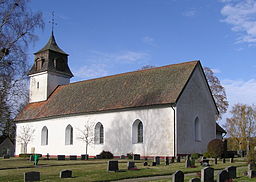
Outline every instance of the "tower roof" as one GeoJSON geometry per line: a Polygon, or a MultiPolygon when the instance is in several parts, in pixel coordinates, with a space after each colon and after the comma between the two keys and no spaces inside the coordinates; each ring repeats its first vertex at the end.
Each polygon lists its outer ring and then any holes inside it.
{"type": "Polygon", "coordinates": [[[50,37],[46,45],[41,49],[37,52],[35,54],[48,50],[50,50],[60,53],[68,55],[69,54],[65,53],[61,48],[60,49],[56,42],[53,32],[52,32],[50,37]]]}

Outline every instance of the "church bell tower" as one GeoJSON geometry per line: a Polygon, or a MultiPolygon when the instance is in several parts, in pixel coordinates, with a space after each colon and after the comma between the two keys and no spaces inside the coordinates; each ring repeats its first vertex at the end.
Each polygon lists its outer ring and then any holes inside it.
{"type": "Polygon", "coordinates": [[[31,69],[28,74],[30,78],[29,103],[44,101],[47,100],[49,96],[56,88],[59,85],[69,84],[71,79],[73,75],[69,68],[68,63],[68,54],[58,47],[57,43],[56,43],[54,35],[52,30],[52,33],[46,45],[40,50],[34,54],[35,56],[34,63],[31,69]]]}

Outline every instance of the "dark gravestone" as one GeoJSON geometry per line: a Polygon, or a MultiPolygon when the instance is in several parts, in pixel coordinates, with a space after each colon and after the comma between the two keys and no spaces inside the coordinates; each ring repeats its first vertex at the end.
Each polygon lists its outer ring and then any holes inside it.
{"type": "Polygon", "coordinates": [[[77,156],[75,155],[70,155],[70,160],[77,160],[77,156]]]}
{"type": "Polygon", "coordinates": [[[156,166],[156,162],[152,162],[152,166],[156,166]]]}
{"type": "Polygon", "coordinates": [[[87,154],[82,154],[81,156],[81,160],[88,160],[89,159],[89,155],[87,154]]]}
{"type": "Polygon", "coordinates": [[[32,171],[30,172],[28,172],[24,173],[24,182],[41,181],[40,180],[40,172],[32,171]]]}
{"type": "Polygon", "coordinates": [[[125,159],[125,155],[121,155],[120,158],[121,159],[125,159]]]}
{"type": "Polygon", "coordinates": [[[251,170],[255,170],[255,163],[249,163],[248,166],[248,171],[251,170]]]}
{"type": "Polygon", "coordinates": [[[60,178],[72,178],[72,171],[70,170],[64,170],[60,171],[60,178]]]}
{"type": "Polygon", "coordinates": [[[172,176],[172,182],[184,182],[184,173],[181,171],[176,171],[172,176]]]}
{"type": "Polygon", "coordinates": [[[185,162],[185,168],[191,168],[191,163],[190,159],[186,159],[185,162]]]}
{"type": "Polygon", "coordinates": [[[9,159],[10,157],[10,155],[6,154],[2,157],[4,157],[4,159],[9,159]]]}
{"type": "Polygon", "coordinates": [[[143,159],[147,161],[149,159],[146,157],[143,159]]]}
{"type": "Polygon", "coordinates": [[[102,159],[102,156],[100,155],[96,155],[96,159],[102,159]]]}
{"type": "Polygon", "coordinates": [[[129,161],[128,163],[127,161],[127,166],[128,170],[135,169],[136,168],[135,163],[136,162],[129,161]]]}
{"type": "Polygon", "coordinates": [[[237,177],[236,174],[236,167],[234,166],[230,166],[226,168],[226,170],[229,174],[229,177],[233,179],[235,179],[237,177]]]}
{"type": "Polygon", "coordinates": [[[180,163],[181,159],[180,161],[180,156],[177,156],[177,160],[176,158],[177,163],[180,163]]]}
{"type": "Polygon", "coordinates": [[[198,178],[193,178],[188,181],[190,182],[200,182],[202,181],[198,178]]]}
{"type": "Polygon", "coordinates": [[[65,160],[65,155],[58,155],[57,158],[57,160],[65,160]]]}
{"type": "Polygon", "coordinates": [[[174,163],[175,159],[175,157],[172,157],[171,159],[171,163],[174,163]]]}
{"type": "Polygon", "coordinates": [[[222,163],[226,163],[226,159],[224,157],[222,160],[222,163]]]}
{"type": "Polygon", "coordinates": [[[118,165],[118,161],[108,161],[108,166],[107,170],[110,171],[118,172],[117,171],[119,170],[118,165]]]}
{"type": "Polygon", "coordinates": [[[49,152],[48,154],[47,152],[46,159],[47,160],[51,159],[50,158],[49,152]]]}
{"type": "Polygon", "coordinates": [[[223,170],[219,171],[219,172],[217,176],[217,182],[227,182],[229,179],[229,174],[226,170],[223,170]]]}
{"type": "Polygon", "coordinates": [[[214,158],[214,164],[217,164],[218,163],[218,159],[216,158],[214,158]]]}
{"type": "Polygon", "coordinates": [[[210,167],[206,167],[202,169],[201,170],[201,182],[214,182],[214,169],[210,167]]]}
{"type": "Polygon", "coordinates": [[[158,156],[154,157],[154,162],[156,162],[156,165],[160,165],[160,158],[161,157],[158,156]]]}
{"type": "Polygon", "coordinates": [[[140,154],[134,154],[133,156],[133,160],[140,160],[140,154]]]}
{"type": "Polygon", "coordinates": [[[230,158],[230,163],[233,163],[234,161],[234,159],[232,158],[230,158]]]}
{"type": "Polygon", "coordinates": [[[248,177],[251,178],[255,178],[256,176],[256,171],[252,170],[248,170],[248,177]]]}
{"type": "Polygon", "coordinates": [[[143,166],[144,164],[144,166],[148,166],[148,162],[144,162],[143,166]]]}
{"type": "Polygon", "coordinates": [[[169,157],[165,157],[165,165],[169,165],[170,164],[169,157]]]}

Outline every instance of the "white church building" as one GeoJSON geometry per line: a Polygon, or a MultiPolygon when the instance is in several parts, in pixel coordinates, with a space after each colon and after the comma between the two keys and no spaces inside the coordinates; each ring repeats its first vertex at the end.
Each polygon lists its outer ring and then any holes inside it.
{"type": "Polygon", "coordinates": [[[29,73],[30,83],[29,103],[24,108],[16,117],[17,135],[15,154],[36,152],[44,155],[48,153],[52,156],[61,155],[78,155],[85,154],[86,143],[78,139],[85,124],[93,126],[89,132],[93,141],[88,148],[88,154],[92,157],[97,155],[104,150],[112,152],[116,157],[130,153],[138,154],[142,156],[174,156],[195,153],[202,153],[206,151],[208,142],[216,137],[216,116],[218,112],[200,62],[196,61],[170,65],[120,74],[94,79],[70,83],[70,79],[73,75],[68,66],[68,54],[59,48],[52,33],[47,45],[35,53],[35,62],[29,73]],[[20,135],[24,135],[24,130],[29,128],[31,133],[31,140],[27,145],[19,140],[20,135]]]}

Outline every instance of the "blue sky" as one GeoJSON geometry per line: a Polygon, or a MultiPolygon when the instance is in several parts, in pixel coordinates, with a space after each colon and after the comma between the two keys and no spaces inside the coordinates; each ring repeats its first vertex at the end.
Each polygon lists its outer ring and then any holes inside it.
{"type": "Polygon", "coordinates": [[[36,32],[39,38],[35,45],[30,47],[29,52],[31,63],[33,62],[33,54],[45,45],[50,35],[52,25],[48,23],[51,18],[51,12],[54,11],[57,24],[54,29],[55,37],[59,46],[69,54],[69,65],[75,76],[71,82],[87,79],[136,70],[145,65],[159,66],[194,60],[200,60],[203,66],[212,68],[225,87],[229,101],[231,105],[237,102],[251,104],[256,102],[256,0],[250,0],[78,0],[74,1],[52,0],[32,1],[30,5],[34,12],[38,10],[43,12],[46,25],[45,30],[36,32]]]}

